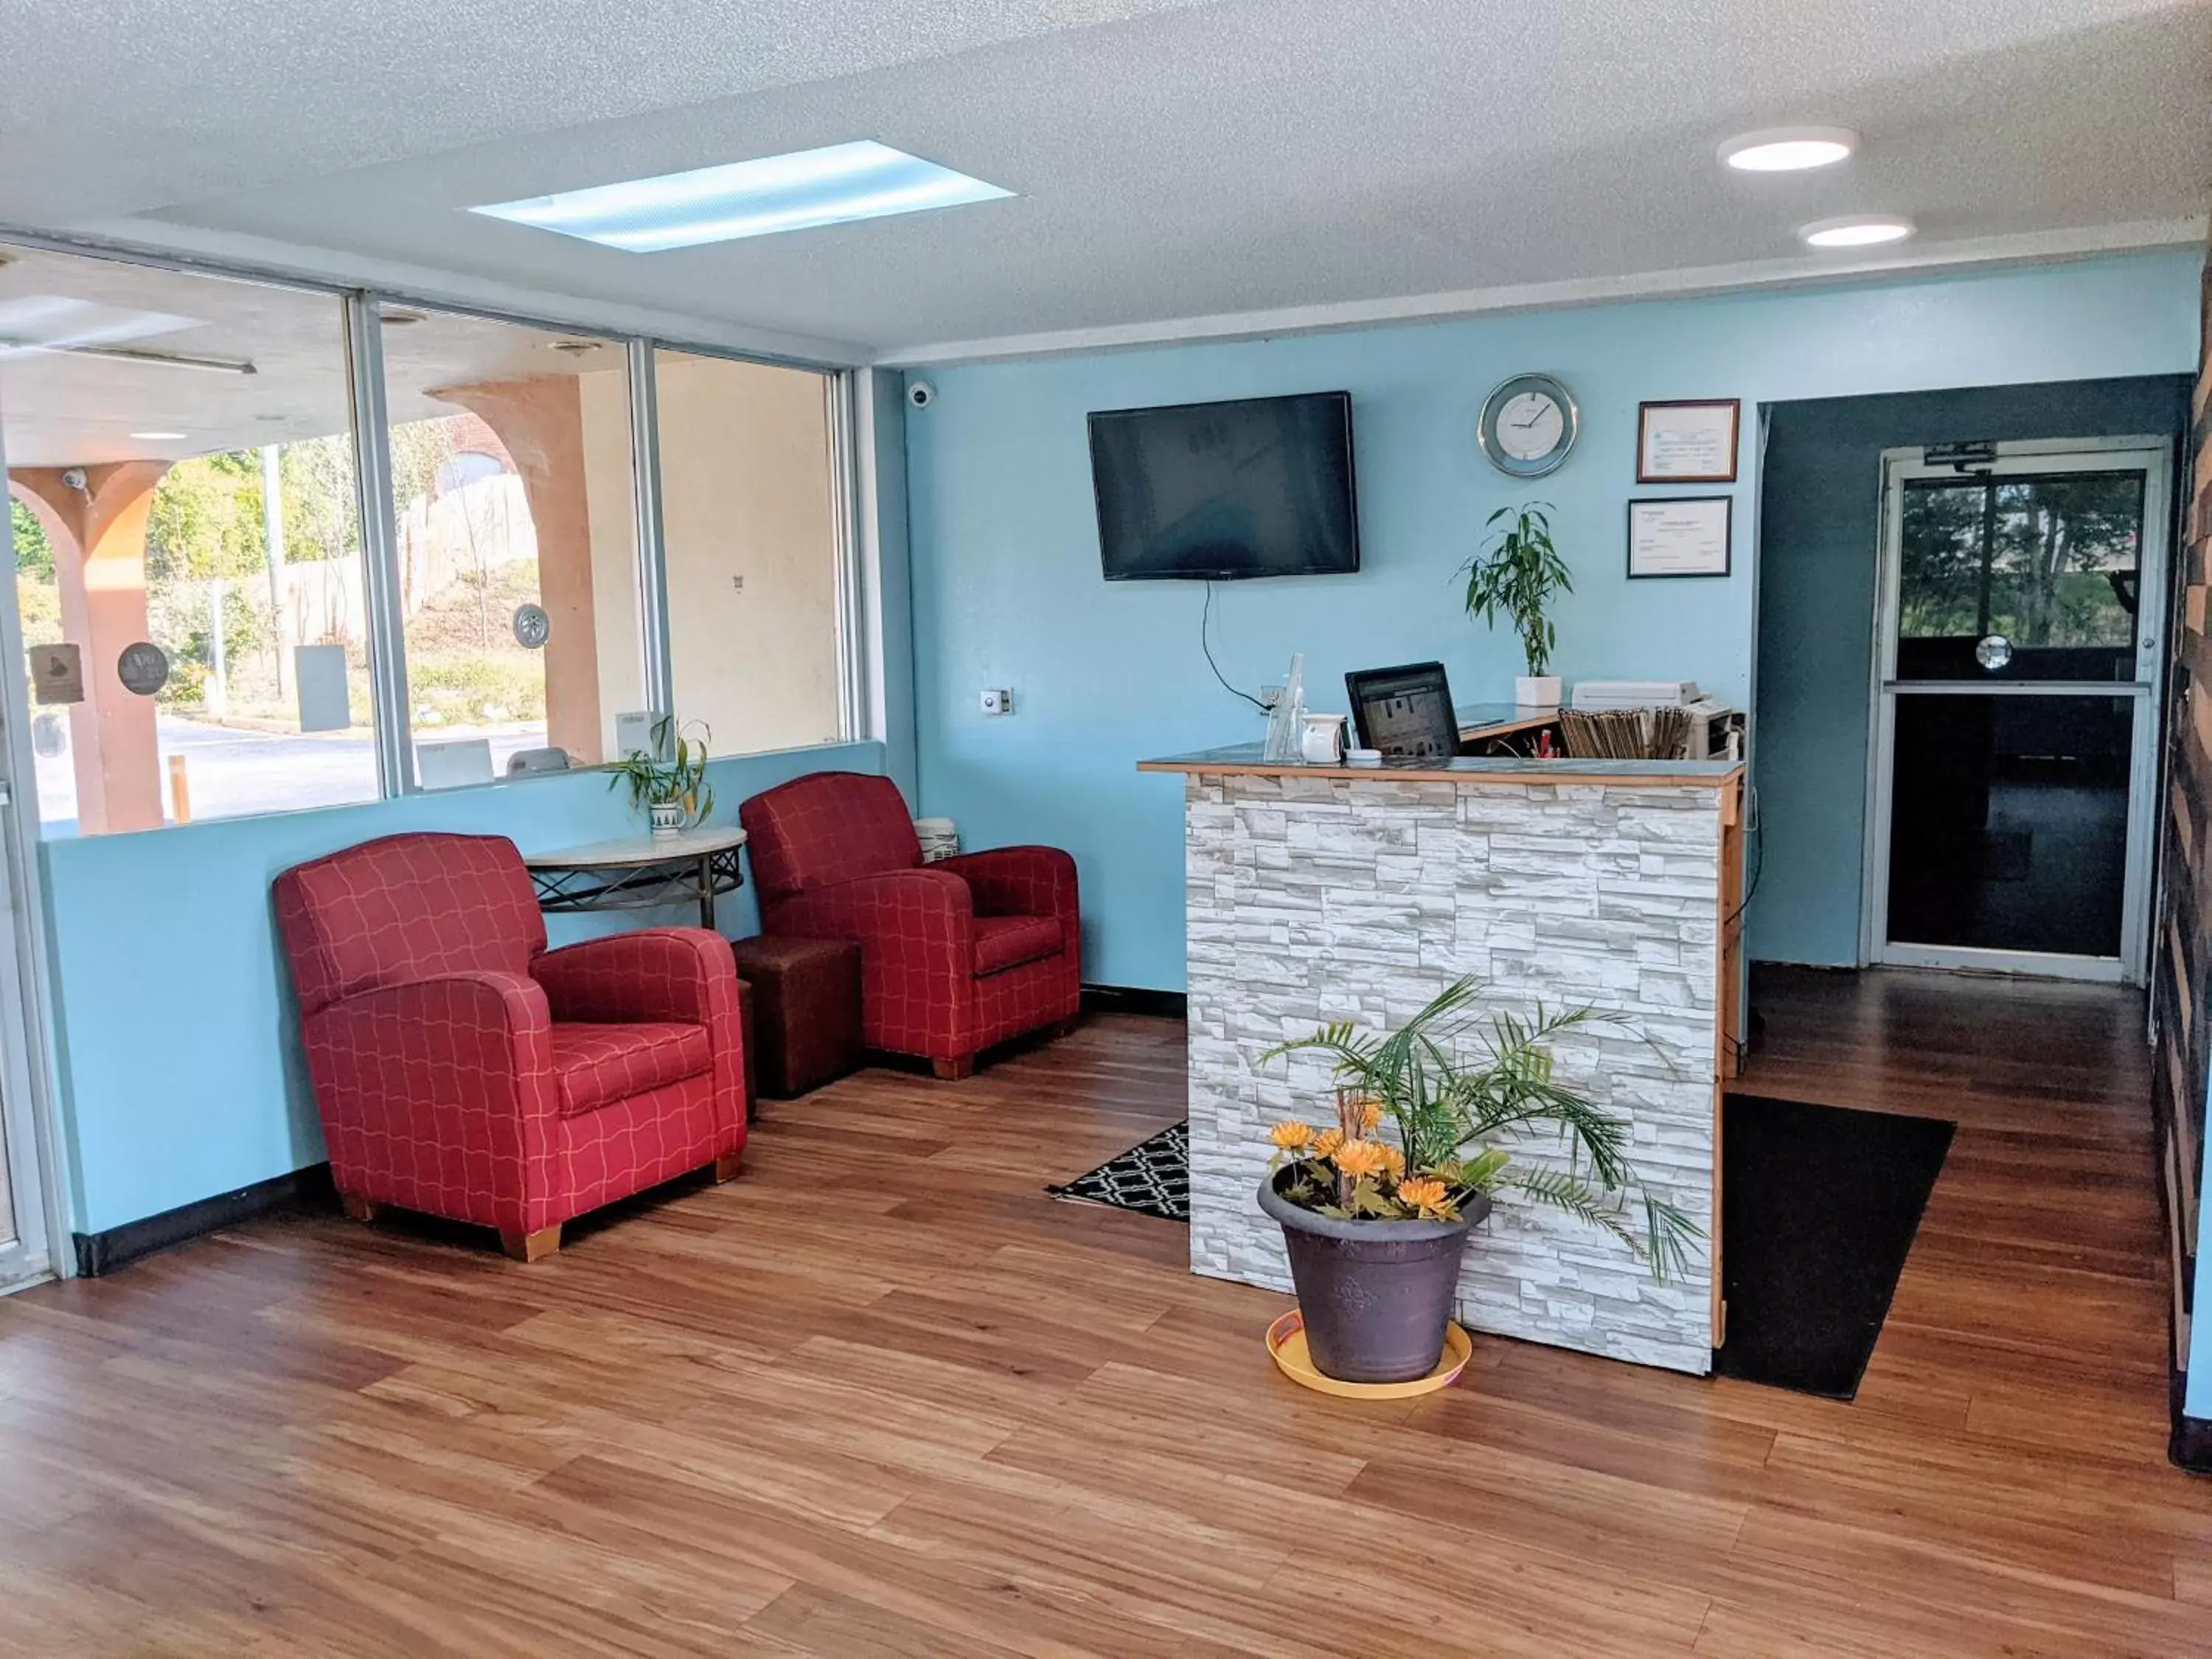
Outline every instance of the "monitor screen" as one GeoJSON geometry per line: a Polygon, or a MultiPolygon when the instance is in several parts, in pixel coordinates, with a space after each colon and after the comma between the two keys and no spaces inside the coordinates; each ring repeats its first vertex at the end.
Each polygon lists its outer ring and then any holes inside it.
{"type": "Polygon", "coordinates": [[[1091,413],[1089,431],[1103,571],[1109,580],[1171,578],[1231,579],[1355,572],[1359,567],[1349,393],[1334,392],[1091,413]]]}

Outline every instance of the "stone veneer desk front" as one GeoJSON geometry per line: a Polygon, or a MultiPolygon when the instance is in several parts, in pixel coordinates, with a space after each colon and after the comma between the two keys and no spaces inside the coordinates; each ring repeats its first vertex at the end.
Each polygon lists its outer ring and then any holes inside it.
{"type": "MultiPolygon", "coordinates": [[[[1340,1018],[1377,1030],[1403,1020],[1462,974],[1481,978],[1484,1009],[1594,1006],[1618,1022],[1571,1031],[1555,1044],[1559,1079],[1632,1126],[1632,1158],[1640,1174],[1705,1230],[1688,1273],[1662,1283],[1608,1235],[1527,1202],[1506,1200],[1470,1245],[1459,1289],[1460,1318],[1468,1328],[1704,1374],[1720,1339],[1718,1119],[1721,1083],[1735,1054],[1742,767],[1740,763],[1479,759],[1389,761],[1378,767],[1263,763],[1258,744],[1145,762],[1139,769],[1186,775],[1191,1258],[1194,1273],[1289,1291],[1281,1235],[1255,1201],[1268,1159],[1267,1126],[1289,1115],[1329,1121],[1332,1097],[1325,1060],[1304,1054],[1255,1071],[1255,1058],[1274,1043],[1340,1018]]],[[[1559,1147],[1548,1135],[1511,1145],[1516,1158],[1547,1162],[1559,1147]]]]}

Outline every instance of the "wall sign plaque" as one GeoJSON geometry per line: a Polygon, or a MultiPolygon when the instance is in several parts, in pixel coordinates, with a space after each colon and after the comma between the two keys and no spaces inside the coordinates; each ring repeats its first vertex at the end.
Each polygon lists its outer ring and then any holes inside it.
{"type": "Polygon", "coordinates": [[[26,650],[38,704],[72,704],[84,702],[84,685],[80,647],[76,644],[64,642],[32,646],[26,650]]]}
{"type": "Polygon", "coordinates": [[[161,690],[170,675],[170,661],[161,647],[143,640],[126,647],[118,659],[117,672],[125,689],[138,696],[151,696],[161,690]]]}

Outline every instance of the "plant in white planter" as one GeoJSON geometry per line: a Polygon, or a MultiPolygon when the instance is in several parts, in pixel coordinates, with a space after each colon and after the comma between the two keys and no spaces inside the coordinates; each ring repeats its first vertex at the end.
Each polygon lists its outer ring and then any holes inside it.
{"type": "Polygon", "coordinates": [[[609,787],[628,782],[633,807],[647,813],[653,836],[670,837],[703,820],[713,807],[714,793],[705,777],[710,731],[702,721],[679,726],[672,716],[663,716],[653,724],[651,750],[634,750],[617,763],[609,787]]]}
{"type": "Polygon", "coordinates": [[[1562,701],[1560,679],[1548,672],[1557,634],[1546,610],[1554,593],[1572,591],[1570,573],[1554,545],[1548,521],[1549,502],[1497,509],[1486,523],[1487,539],[1483,549],[1461,568],[1468,576],[1464,600],[1468,614],[1493,627],[1503,614],[1519,634],[1528,673],[1516,679],[1516,702],[1522,706],[1556,708],[1562,701]]]}
{"type": "Polygon", "coordinates": [[[1324,1130],[1297,1119],[1276,1125],[1268,1137],[1278,1151],[1258,1195],[1261,1209],[1282,1226],[1312,1360],[1322,1375],[1352,1382],[1400,1382],[1426,1376],[1439,1360],[1468,1233],[1509,1193],[1608,1231],[1662,1279],[1687,1267],[1689,1244],[1703,1233],[1682,1210],[1641,1185],[1626,1156],[1631,1127],[1555,1080],[1549,1042],[1561,1032],[1607,1018],[1585,1008],[1523,1018],[1501,1011],[1480,1024],[1470,1011],[1480,981],[1461,978],[1395,1032],[1378,1036],[1340,1022],[1267,1051],[1257,1064],[1298,1051],[1316,1051],[1332,1060],[1336,1125],[1324,1130]],[[1571,1150],[1570,1167],[1515,1167],[1510,1153],[1485,1141],[1528,1128],[1553,1128],[1571,1150]],[[1625,1212],[1632,1190],[1640,1200],[1641,1226],[1632,1226],[1625,1212]]]}

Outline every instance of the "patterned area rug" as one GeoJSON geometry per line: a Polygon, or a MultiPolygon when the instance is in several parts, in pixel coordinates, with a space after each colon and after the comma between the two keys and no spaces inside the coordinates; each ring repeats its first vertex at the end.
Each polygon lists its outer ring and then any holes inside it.
{"type": "Polygon", "coordinates": [[[1187,1224],[1188,1219],[1188,1122],[1178,1122],[1064,1185],[1048,1185],[1047,1192],[1057,1198],[1123,1208],[1187,1224]]]}

